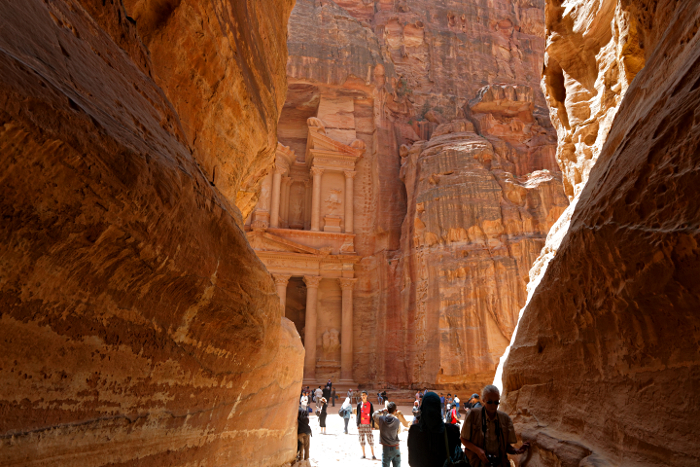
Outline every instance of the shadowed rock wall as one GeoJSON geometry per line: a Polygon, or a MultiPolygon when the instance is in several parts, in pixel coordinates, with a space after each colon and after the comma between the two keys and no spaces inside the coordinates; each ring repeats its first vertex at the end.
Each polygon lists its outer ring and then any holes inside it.
{"type": "Polygon", "coordinates": [[[276,143],[276,122],[285,97],[286,25],[291,1],[205,2],[193,1],[25,1],[0,4],[0,333],[0,465],[144,466],[172,465],[279,465],[293,458],[296,448],[296,400],[301,379],[303,348],[293,325],[282,317],[273,282],[245,240],[236,201],[245,212],[255,189],[256,174],[267,171],[276,143]]]}
{"type": "Polygon", "coordinates": [[[508,408],[515,417],[516,429],[537,445],[530,465],[558,466],[599,465],[660,465],[691,466],[700,463],[697,447],[700,411],[700,349],[699,340],[700,310],[700,217],[699,213],[700,153],[700,3],[680,1],[606,1],[548,2],[548,40],[544,87],[563,77],[548,97],[559,136],[559,155],[575,202],[557,231],[551,235],[539,267],[534,270],[529,302],[524,311],[502,376],[508,408]],[[596,141],[599,153],[589,151],[574,135],[600,127],[596,141]],[[589,105],[580,100],[584,88],[593,101],[589,105]],[[607,112],[594,105],[603,94],[607,112]],[[580,113],[590,107],[590,116],[580,113]]]}

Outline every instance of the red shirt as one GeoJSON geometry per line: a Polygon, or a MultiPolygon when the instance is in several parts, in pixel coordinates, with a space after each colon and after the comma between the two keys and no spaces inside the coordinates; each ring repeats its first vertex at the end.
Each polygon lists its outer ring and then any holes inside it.
{"type": "Polygon", "coordinates": [[[363,404],[362,402],[361,413],[361,424],[365,424],[366,425],[370,424],[370,403],[368,402],[364,402],[363,404]]]}

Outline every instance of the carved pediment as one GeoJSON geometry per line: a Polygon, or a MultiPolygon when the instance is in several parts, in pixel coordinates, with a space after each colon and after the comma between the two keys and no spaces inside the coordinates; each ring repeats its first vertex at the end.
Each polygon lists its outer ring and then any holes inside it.
{"type": "Polygon", "coordinates": [[[365,150],[365,144],[360,140],[356,140],[348,145],[342,143],[326,135],[322,122],[316,118],[311,118],[307,121],[309,130],[307,141],[306,158],[307,162],[311,160],[310,153],[312,150],[331,153],[344,156],[351,156],[355,158],[361,157],[365,150]]]}
{"type": "Polygon", "coordinates": [[[314,255],[321,255],[321,251],[278,236],[265,231],[254,231],[248,234],[248,239],[254,250],[261,251],[274,251],[300,253],[314,255]]]}

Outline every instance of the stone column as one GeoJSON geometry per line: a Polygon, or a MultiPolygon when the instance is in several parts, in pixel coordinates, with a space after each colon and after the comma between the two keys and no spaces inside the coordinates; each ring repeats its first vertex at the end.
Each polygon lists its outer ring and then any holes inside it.
{"type": "Polygon", "coordinates": [[[281,224],[283,228],[289,228],[289,212],[290,196],[291,178],[287,176],[282,177],[281,196],[280,206],[281,224]]]}
{"type": "Polygon", "coordinates": [[[345,191],[345,233],[353,233],[354,223],[354,212],[353,208],[354,190],[354,178],[357,172],[353,171],[348,170],[344,171],[346,184],[345,191]]]}
{"type": "Polygon", "coordinates": [[[304,342],[305,351],[304,374],[304,380],[315,381],[316,353],[317,313],[318,288],[321,280],[321,276],[304,276],[304,281],[307,288],[304,342]]]}
{"type": "Polygon", "coordinates": [[[303,218],[304,222],[304,228],[305,230],[310,228],[310,219],[311,199],[311,195],[310,191],[312,183],[312,180],[305,180],[304,183],[305,188],[304,197],[304,214],[303,218]]]}
{"type": "Polygon", "coordinates": [[[340,377],[341,381],[353,381],[353,288],[357,279],[353,278],[339,278],[340,285],[342,290],[342,307],[341,330],[341,372],[340,377]]]}
{"type": "Polygon", "coordinates": [[[312,167],[310,172],[313,176],[313,187],[311,221],[311,230],[316,232],[320,230],[321,186],[322,175],[324,171],[322,168],[312,167]]]}
{"type": "Polygon", "coordinates": [[[280,204],[281,184],[282,174],[284,170],[280,167],[276,167],[273,177],[272,184],[271,204],[270,217],[270,228],[279,228],[279,212],[280,204]]]}
{"type": "Polygon", "coordinates": [[[286,296],[288,281],[292,275],[277,274],[273,274],[273,278],[275,283],[277,292],[280,298],[280,303],[282,308],[282,312],[284,316],[286,305],[286,296]]]}

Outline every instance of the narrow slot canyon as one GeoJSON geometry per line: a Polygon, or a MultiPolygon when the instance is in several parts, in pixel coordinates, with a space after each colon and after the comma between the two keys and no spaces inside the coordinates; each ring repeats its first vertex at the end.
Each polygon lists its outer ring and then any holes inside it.
{"type": "Polygon", "coordinates": [[[422,466],[415,443],[430,426],[416,417],[430,417],[434,395],[415,394],[426,389],[444,397],[442,419],[454,394],[461,399],[459,418],[443,425],[449,451],[453,435],[474,467],[487,466],[470,446],[477,410],[466,408],[472,394],[499,401],[494,434],[505,430],[504,446],[530,446],[515,454],[498,444],[499,467],[697,466],[700,406],[700,2],[678,0],[7,0],[0,6],[0,466],[223,466],[315,467],[377,465],[393,448],[404,466],[422,466]],[[381,391],[398,406],[402,425],[393,444],[376,428],[367,448],[357,440],[367,422],[362,389],[376,410],[389,406],[381,391]],[[304,396],[329,381],[336,394],[320,417],[304,396]],[[310,457],[299,456],[300,416],[311,423],[310,457]],[[353,391],[349,426],[337,415],[349,389],[353,391]]]}

